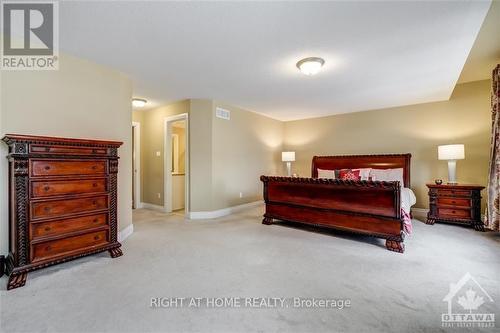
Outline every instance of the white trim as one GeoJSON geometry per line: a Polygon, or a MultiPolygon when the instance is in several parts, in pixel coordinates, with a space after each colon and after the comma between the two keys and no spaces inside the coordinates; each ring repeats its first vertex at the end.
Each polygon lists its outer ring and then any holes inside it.
{"type": "Polygon", "coordinates": [[[165,212],[165,210],[163,206],[153,204],[142,202],[140,203],[141,207],[141,208],[154,210],[156,211],[165,212]]]}
{"type": "Polygon", "coordinates": [[[133,208],[137,209],[142,208],[141,195],[141,162],[140,139],[140,122],[132,122],[132,126],[134,133],[134,146],[133,150],[135,154],[134,153],[133,160],[133,172],[135,172],[134,179],[135,184],[134,185],[135,192],[134,195],[135,200],[134,201],[133,208]]]}
{"type": "Polygon", "coordinates": [[[125,240],[133,233],[134,229],[134,228],[133,224],[131,224],[119,232],[118,233],[118,240],[119,242],[123,242],[125,240]]]}
{"type": "Polygon", "coordinates": [[[221,217],[229,215],[236,212],[255,207],[263,204],[263,200],[252,202],[240,205],[230,207],[213,211],[190,212],[189,211],[188,218],[191,219],[212,219],[221,217]]]}
{"type": "Polygon", "coordinates": [[[172,213],[172,174],[170,168],[172,164],[171,157],[171,146],[170,142],[172,135],[172,128],[171,123],[175,121],[184,120],[185,122],[185,163],[185,200],[184,204],[185,208],[185,213],[189,212],[189,197],[190,199],[189,186],[190,179],[189,172],[189,150],[190,152],[189,143],[189,117],[187,112],[180,114],[164,118],[164,136],[163,140],[164,146],[164,195],[164,202],[163,211],[167,213],[172,213]]]}

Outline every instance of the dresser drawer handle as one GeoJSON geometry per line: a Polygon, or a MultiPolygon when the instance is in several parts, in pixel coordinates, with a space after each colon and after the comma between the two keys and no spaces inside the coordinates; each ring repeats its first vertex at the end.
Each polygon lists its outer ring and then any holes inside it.
{"type": "Polygon", "coordinates": [[[456,200],[455,202],[453,199],[452,204],[456,204],[456,200]]]}
{"type": "Polygon", "coordinates": [[[94,165],[93,167],[92,165],[92,170],[96,170],[97,168],[98,167],[94,165]]]}
{"type": "Polygon", "coordinates": [[[99,240],[100,237],[97,235],[95,237],[94,235],[94,240],[99,240]]]}
{"type": "Polygon", "coordinates": [[[94,223],[98,223],[98,219],[96,218],[94,218],[92,222],[94,223]]]}
{"type": "Polygon", "coordinates": [[[50,170],[51,167],[47,165],[47,166],[44,167],[45,170],[50,170]]]}
{"type": "Polygon", "coordinates": [[[52,209],[48,206],[46,206],[45,208],[44,206],[44,211],[48,212],[52,209]]]}
{"type": "Polygon", "coordinates": [[[53,250],[51,249],[53,248],[49,245],[50,246],[46,246],[45,249],[47,251],[53,250]]]}
{"type": "Polygon", "coordinates": [[[50,187],[46,185],[45,187],[44,185],[44,189],[46,192],[50,190],[50,187]]]}
{"type": "Polygon", "coordinates": [[[45,227],[44,230],[48,232],[49,231],[52,229],[49,227],[45,227]]]}
{"type": "Polygon", "coordinates": [[[92,204],[95,205],[97,205],[97,201],[95,200],[93,200],[92,204]]]}
{"type": "Polygon", "coordinates": [[[454,214],[457,212],[454,210],[451,212],[454,214]]]}
{"type": "Polygon", "coordinates": [[[93,185],[92,185],[94,188],[98,186],[97,183],[93,183],[93,185]]]}

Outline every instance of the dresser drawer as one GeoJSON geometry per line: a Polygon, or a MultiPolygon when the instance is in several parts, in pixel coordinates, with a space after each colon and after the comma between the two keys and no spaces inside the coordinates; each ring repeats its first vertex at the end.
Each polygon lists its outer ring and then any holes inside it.
{"type": "Polygon", "coordinates": [[[68,154],[73,155],[107,155],[107,149],[105,148],[82,147],[76,146],[53,145],[30,145],[30,153],[45,154],[60,154],[64,155],[68,154]]]}
{"type": "Polygon", "coordinates": [[[79,175],[83,175],[106,174],[106,161],[101,160],[93,161],[65,161],[43,160],[33,160],[31,163],[31,170],[32,176],[58,176],[79,175]]]}
{"type": "Polygon", "coordinates": [[[53,221],[38,223],[31,223],[31,238],[36,239],[42,237],[59,235],[71,232],[94,228],[102,226],[107,225],[108,221],[108,214],[98,214],[96,215],[64,219],[53,221]]]}
{"type": "Polygon", "coordinates": [[[444,205],[460,207],[470,207],[471,203],[470,199],[461,198],[445,197],[438,197],[437,202],[438,205],[444,205]]]}
{"type": "Polygon", "coordinates": [[[35,181],[31,182],[31,188],[32,198],[56,196],[59,195],[84,194],[91,193],[97,193],[106,192],[106,178],[99,178],[101,179],[78,180],[52,181],[35,181]]]}
{"type": "Polygon", "coordinates": [[[471,192],[470,190],[454,189],[440,189],[437,191],[437,195],[440,196],[454,197],[457,196],[465,197],[469,197],[471,196],[471,192]]]}
{"type": "Polygon", "coordinates": [[[107,229],[102,231],[94,232],[52,241],[43,242],[32,245],[32,256],[31,258],[33,262],[58,256],[73,252],[84,250],[93,247],[103,245],[109,242],[108,237],[108,233],[107,229]]]}
{"type": "Polygon", "coordinates": [[[108,208],[108,196],[96,196],[94,197],[71,199],[58,200],[35,202],[31,202],[31,215],[32,219],[36,219],[47,218],[61,215],[65,215],[84,212],[106,209],[108,208]]]}
{"type": "Polygon", "coordinates": [[[441,218],[469,219],[472,217],[471,214],[471,210],[469,209],[464,209],[444,208],[439,208],[438,206],[438,216],[441,218]]]}

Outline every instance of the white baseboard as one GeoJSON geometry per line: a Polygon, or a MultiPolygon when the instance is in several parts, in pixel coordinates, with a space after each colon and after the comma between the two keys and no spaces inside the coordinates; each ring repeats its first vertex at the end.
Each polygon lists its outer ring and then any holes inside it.
{"type": "Polygon", "coordinates": [[[213,211],[190,212],[188,214],[188,219],[212,219],[229,215],[236,212],[254,207],[262,204],[264,202],[261,200],[257,201],[239,205],[230,207],[213,211]]]}
{"type": "Polygon", "coordinates": [[[118,241],[121,242],[122,242],[132,234],[134,230],[133,224],[131,224],[122,230],[118,232],[118,241]]]}
{"type": "Polygon", "coordinates": [[[153,204],[142,202],[140,204],[141,209],[142,208],[149,209],[157,211],[165,212],[165,210],[163,206],[153,204]]]}

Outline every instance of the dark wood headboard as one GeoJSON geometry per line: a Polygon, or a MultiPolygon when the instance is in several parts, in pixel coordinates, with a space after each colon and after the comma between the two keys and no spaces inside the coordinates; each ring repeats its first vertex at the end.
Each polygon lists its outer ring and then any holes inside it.
{"type": "Polygon", "coordinates": [[[410,187],[410,168],[411,154],[387,154],[385,155],[367,155],[323,156],[314,156],[312,160],[312,178],[318,178],[318,169],[332,170],[345,169],[370,168],[379,169],[403,168],[404,187],[410,187]]]}

